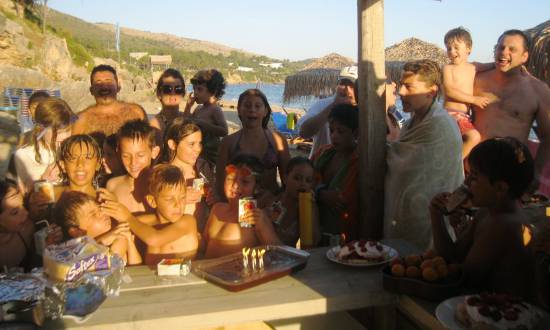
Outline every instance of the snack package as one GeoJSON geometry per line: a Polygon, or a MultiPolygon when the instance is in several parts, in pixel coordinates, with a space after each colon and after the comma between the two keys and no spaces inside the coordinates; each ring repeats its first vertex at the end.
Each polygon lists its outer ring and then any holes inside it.
{"type": "Polygon", "coordinates": [[[85,236],[70,240],[61,244],[48,246],[44,251],[43,258],[44,270],[49,278],[60,281],[74,281],[80,278],[85,272],[102,270],[110,268],[110,261],[108,248],[98,244],[90,237],[85,236]]]}
{"type": "Polygon", "coordinates": [[[162,259],[157,265],[157,272],[158,276],[184,276],[189,274],[191,261],[180,258],[175,258],[173,259],[162,259]]]}
{"type": "Polygon", "coordinates": [[[84,317],[94,312],[108,296],[118,296],[124,272],[124,262],[118,255],[114,254],[109,256],[111,269],[88,272],[84,273],[78,280],[71,282],[63,282],[52,280],[48,278],[45,289],[45,297],[42,303],[47,317],[54,319],[69,315],[79,317],[84,317]]]}

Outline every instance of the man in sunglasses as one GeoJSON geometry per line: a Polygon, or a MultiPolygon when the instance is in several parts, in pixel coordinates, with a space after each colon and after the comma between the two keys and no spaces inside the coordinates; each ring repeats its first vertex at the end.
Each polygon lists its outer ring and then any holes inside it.
{"type": "Polygon", "coordinates": [[[90,77],[91,83],[90,91],[96,100],[96,104],[90,106],[78,114],[78,119],[74,124],[72,130],[72,134],[89,134],[99,139],[98,143],[102,144],[104,138],[115,134],[122,125],[129,121],[137,119],[147,119],[146,113],[140,105],[133,103],[128,103],[117,100],[117,95],[120,90],[120,86],[115,68],[108,65],[103,64],[97,66],[93,69],[90,77]]]}

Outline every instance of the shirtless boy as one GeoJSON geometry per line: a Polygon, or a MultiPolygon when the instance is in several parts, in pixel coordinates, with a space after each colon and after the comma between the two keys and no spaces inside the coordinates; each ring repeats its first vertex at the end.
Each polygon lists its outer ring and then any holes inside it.
{"type": "Polygon", "coordinates": [[[456,119],[463,139],[462,158],[465,159],[471,150],[481,139],[479,132],[474,127],[469,112],[469,104],[474,105],[482,109],[488,104],[489,100],[485,97],[473,95],[474,80],[476,72],[476,67],[467,61],[472,48],[472,40],[469,32],[462,27],[458,27],[447,32],[444,39],[447,50],[447,54],[451,63],[443,66],[443,81],[445,96],[444,108],[456,119]]]}
{"type": "Polygon", "coordinates": [[[143,213],[150,210],[145,202],[145,197],[147,193],[148,171],[153,161],[159,155],[160,147],[155,145],[155,130],[146,122],[142,120],[134,120],[128,122],[121,127],[117,135],[118,143],[118,151],[127,174],[112,178],[107,182],[106,189],[114,194],[119,202],[126,206],[133,213],[143,213]]]}
{"type": "Polygon", "coordinates": [[[455,242],[451,240],[443,221],[449,194],[443,193],[436,195],[431,202],[430,211],[434,243],[435,248],[440,255],[451,261],[463,264],[464,275],[469,285],[483,291],[507,293],[530,300],[533,294],[533,265],[529,249],[524,246],[522,228],[529,218],[518,205],[518,201],[529,185],[533,177],[533,160],[527,147],[515,138],[488,139],[474,147],[468,159],[471,171],[465,182],[471,194],[471,204],[481,208],[468,223],[455,242]]]}
{"type": "Polygon", "coordinates": [[[543,82],[530,75],[522,73],[522,67],[528,60],[529,39],[521,30],[507,30],[500,36],[494,52],[495,68],[476,75],[475,79],[474,94],[485,96],[490,99],[490,103],[483,111],[478,107],[474,107],[475,115],[474,125],[481,135],[481,139],[485,140],[493,137],[510,136],[514,137],[526,144],[534,119],[537,123],[537,134],[540,140],[540,144],[535,161],[535,178],[532,187],[536,189],[539,179],[539,175],[550,158],[550,106],[550,88],[543,82]]]}
{"type": "Polygon", "coordinates": [[[217,101],[223,96],[226,84],[223,75],[218,71],[214,69],[199,71],[191,80],[194,92],[188,99],[184,113],[184,116],[192,116],[201,129],[203,136],[203,151],[201,156],[212,163],[216,163],[220,141],[220,138],[228,135],[228,127],[222,109],[217,105],[217,101]],[[192,113],[191,108],[195,102],[202,105],[197,107],[192,113]]]}
{"type": "Polygon", "coordinates": [[[128,222],[132,232],[147,244],[147,252],[144,259],[147,265],[154,265],[166,258],[194,258],[198,250],[199,240],[195,217],[183,214],[186,205],[185,190],[185,179],[182,172],[174,165],[162,164],[155,167],[150,178],[149,193],[146,198],[151,207],[156,209],[156,213],[134,217],[119,203],[113,200],[107,199],[102,205],[104,211],[118,221],[128,222]]]}
{"type": "MultiPolygon", "coordinates": [[[[73,134],[88,134],[102,138],[115,134],[118,130],[125,122],[136,119],[147,119],[146,114],[143,108],[137,104],[133,103],[128,103],[117,100],[117,95],[120,90],[120,86],[115,68],[108,65],[100,65],[93,68],[90,78],[91,82],[90,92],[96,100],[96,104],[89,107],[79,113],[78,120],[73,124],[72,131],[73,134]]],[[[102,146],[103,140],[97,142],[102,146]]]]}

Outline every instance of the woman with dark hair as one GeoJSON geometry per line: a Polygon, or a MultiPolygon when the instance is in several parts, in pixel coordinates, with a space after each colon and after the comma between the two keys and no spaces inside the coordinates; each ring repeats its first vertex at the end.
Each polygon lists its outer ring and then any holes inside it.
{"type": "Polygon", "coordinates": [[[265,95],[259,89],[248,89],[239,96],[237,108],[238,108],[238,115],[242,124],[242,129],[224,138],[220,146],[219,155],[216,166],[217,172],[216,177],[218,197],[224,196],[223,191],[223,184],[225,177],[225,167],[229,160],[240,154],[249,154],[258,157],[262,162],[265,169],[265,173],[260,179],[260,185],[268,194],[261,194],[259,198],[259,206],[264,208],[267,196],[273,194],[279,190],[279,186],[277,182],[277,170],[282,183],[284,181],[286,170],[286,166],[290,158],[288,146],[286,139],[277,132],[271,131],[267,126],[272,111],[265,95]]]}
{"type": "Polygon", "coordinates": [[[187,204],[184,213],[193,215],[197,220],[198,231],[202,231],[206,222],[209,213],[208,202],[213,202],[212,194],[210,187],[214,186],[214,169],[212,164],[200,156],[202,149],[202,133],[200,127],[191,120],[180,117],[175,120],[170,127],[167,128],[165,135],[165,156],[164,158],[166,162],[179,168],[184,175],[186,182],[186,200],[187,204]]]}
{"type": "Polygon", "coordinates": [[[170,68],[165,70],[158,80],[156,90],[157,97],[161,103],[162,107],[161,111],[150,120],[150,125],[158,129],[163,133],[177,117],[183,114],[179,111],[179,107],[186,93],[185,88],[184,78],[178,70],[170,68]]]}

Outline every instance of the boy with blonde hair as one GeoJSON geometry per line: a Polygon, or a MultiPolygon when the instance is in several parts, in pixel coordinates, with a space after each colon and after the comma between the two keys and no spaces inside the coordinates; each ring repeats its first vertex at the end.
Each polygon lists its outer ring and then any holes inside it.
{"type": "Polygon", "coordinates": [[[106,185],[106,189],[115,195],[118,201],[124,205],[133,213],[143,213],[150,210],[145,202],[145,196],[147,192],[148,173],[154,159],[156,159],[160,152],[160,147],[156,145],[155,134],[155,130],[146,121],[140,120],[136,120],[128,122],[121,127],[117,134],[118,145],[117,150],[127,174],[111,178],[106,185]]]}
{"type": "Polygon", "coordinates": [[[443,83],[445,98],[444,108],[448,111],[450,115],[456,119],[463,140],[462,157],[464,160],[471,150],[481,139],[479,132],[474,128],[470,114],[470,106],[474,105],[482,109],[488,105],[489,101],[486,97],[478,96],[473,95],[474,80],[476,72],[476,65],[467,62],[472,49],[472,40],[469,32],[462,27],[458,27],[447,32],[444,39],[450,64],[443,66],[443,83]]]}
{"type": "Polygon", "coordinates": [[[137,217],[132,216],[121,204],[105,195],[105,201],[102,205],[103,210],[117,221],[128,222],[131,231],[148,245],[144,260],[147,265],[154,265],[166,258],[183,258],[190,259],[194,258],[198,250],[199,240],[196,221],[193,216],[184,214],[185,205],[185,179],[182,172],[175,165],[161,164],[154,168],[150,178],[149,191],[146,197],[148,204],[155,210],[155,214],[148,214],[137,217]]]}

